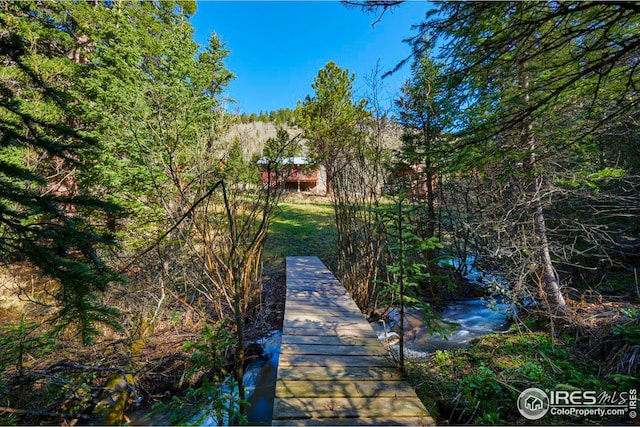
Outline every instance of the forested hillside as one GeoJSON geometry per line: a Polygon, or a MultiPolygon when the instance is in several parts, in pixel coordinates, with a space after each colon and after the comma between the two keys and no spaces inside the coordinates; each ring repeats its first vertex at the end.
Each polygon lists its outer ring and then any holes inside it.
{"type": "MultiPolygon", "coordinates": [[[[0,2],[0,424],[128,423],[127,410],[159,400],[173,423],[197,422],[211,415],[232,424],[246,422],[243,370],[260,334],[281,326],[284,282],[281,257],[295,250],[315,248],[330,253],[326,261],[369,320],[388,319],[391,311],[400,312],[398,366],[411,377],[435,418],[445,423],[520,423],[515,406],[519,391],[529,387],[622,390],[638,387],[640,352],[640,98],[640,9],[633,3],[502,2],[436,3],[411,39],[412,53],[405,63],[411,74],[391,104],[384,104],[382,72],[375,67],[363,98],[354,95],[355,74],[330,60],[309,83],[309,96],[279,110],[254,114],[226,112],[227,88],[236,76],[224,63],[230,52],[214,32],[207,46],[197,46],[191,21],[196,4],[174,0],[157,2],[0,2]],[[445,301],[478,294],[512,307],[512,329],[465,350],[438,353],[421,365],[404,360],[404,308],[419,307],[432,334],[451,332],[440,311],[445,301]],[[313,207],[277,209],[293,167],[281,158],[306,155],[326,173],[327,195],[321,198],[322,225],[304,242],[282,235],[309,231],[313,207]],[[464,277],[473,267],[497,280],[472,285],[464,277]],[[212,402],[205,412],[193,402],[212,402]]],[[[401,1],[348,2],[382,19],[389,8],[402,7],[401,1]]],[[[603,421],[586,417],[570,421],[589,423],[603,421]]]]}

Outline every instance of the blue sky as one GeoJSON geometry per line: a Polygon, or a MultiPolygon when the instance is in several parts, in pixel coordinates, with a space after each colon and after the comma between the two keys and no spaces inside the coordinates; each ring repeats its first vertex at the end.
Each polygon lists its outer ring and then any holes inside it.
{"type": "MultiPolygon", "coordinates": [[[[412,35],[411,25],[420,23],[429,7],[427,1],[410,1],[385,14],[381,21],[372,26],[377,17],[355,8],[346,8],[337,1],[198,1],[197,11],[191,20],[195,30],[195,41],[205,46],[212,32],[218,34],[231,52],[226,61],[227,66],[237,76],[228,89],[228,96],[238,102],[228,108],[232,112],[255,112],[275,110],[279,108],[295,108],[296,102],[313,93],[311,85],[317,73],[329,60],[357,75],[353,90],[358,98],[367,92],[366,76],[370,76],[379,58],[382,71],[389,70],[410,54],[410,47],[401,41],[412,35]]],[[[384,81],[388,99],[397,92],[409,73],[407,65],[401,70],[384,81]]]]}

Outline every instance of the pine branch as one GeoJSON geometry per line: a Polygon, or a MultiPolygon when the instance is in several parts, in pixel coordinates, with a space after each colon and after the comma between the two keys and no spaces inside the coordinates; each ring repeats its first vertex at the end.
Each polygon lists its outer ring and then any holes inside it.
{"type": "Polygon", "coordinates": [[[211,189],[209,190],[195,202],[192,205],[178,220],[177,222],[166,231],[144,250],[135,255],[133,259],[125,266],[119,270],[120,275],[126,271],[143,256],[152,250],[158,245],[187,218],[188,218],[198,205],[210,197],[219,186],[224,186],[224,180],[220,180],[215,183],[211,189]]]}

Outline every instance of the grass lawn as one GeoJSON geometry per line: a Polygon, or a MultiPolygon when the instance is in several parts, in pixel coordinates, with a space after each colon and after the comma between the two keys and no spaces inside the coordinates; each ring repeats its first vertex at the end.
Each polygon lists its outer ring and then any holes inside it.
{"type": "Polygon", "coordinates": [[[318,256],[327,266],[331,271],[336,272],[336,247],[337,233],[334,220],[334,213],[332,204],[328,201],[313,202],[295,197],[290,196],[279,205],[272,220],[266,240],[262,259],[263,263],[263,274],[262,278],[263,288],[263,304],[259,316],[255,320],[255,325],[247,327],[252,331],[248,336],[261,337],[268,332],[282,328],[286,290],[285,286],[286,276],[285,260],[287,256],[318,256]]]}
{"type": "Polygon", "coordinates": [[[335,248],[337,235],[334,219],[334,213],[332,204],[314,202],[288,201],[279,205],[271,224],[265,244],[264,255],[265,268],[269,269],[276,268],[284,268],[285,256],[317,256],[334,272],[337,260],[335,248]]]}

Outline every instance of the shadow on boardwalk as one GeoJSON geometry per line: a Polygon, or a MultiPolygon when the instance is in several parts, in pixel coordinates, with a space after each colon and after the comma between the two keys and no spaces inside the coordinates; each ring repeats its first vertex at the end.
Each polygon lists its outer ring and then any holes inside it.
{"type": "Polygon", "coordinates": [[[430,425],[434,422],[412,388],[406,383],[378,340],[373,330],[347,292],[317,257],[287,257],[287,289],[281,353],[278,369],[273,425],[430,425]]]}

